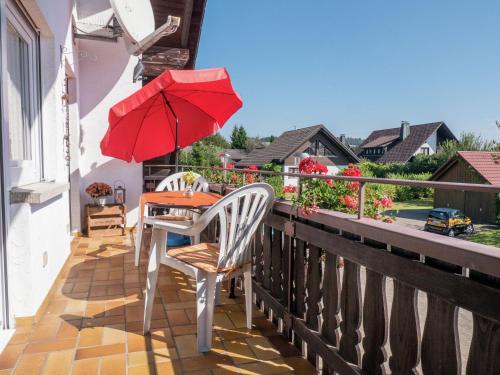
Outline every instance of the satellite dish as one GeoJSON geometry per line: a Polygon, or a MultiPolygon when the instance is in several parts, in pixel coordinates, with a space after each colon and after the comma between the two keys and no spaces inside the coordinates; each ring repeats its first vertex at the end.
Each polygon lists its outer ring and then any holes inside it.
{"type": "Polygon", "coordinates": [[[175,32],[178,28],[180,24],[180,17],[168,16],[165,24],[156,29],[153,10],[149,0],[110,0],[111,5],[115,16],[123,31],[123,35],[126,41],[127,49],[130,54],[138,56],[144,52],[160,39],[175,32]]]}

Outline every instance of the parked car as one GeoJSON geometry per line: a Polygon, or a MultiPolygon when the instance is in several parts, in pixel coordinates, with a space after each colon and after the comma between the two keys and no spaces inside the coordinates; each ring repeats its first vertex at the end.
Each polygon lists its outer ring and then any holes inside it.
{"type": "Polygon", "coordinates": [[[453,237],[457,234],[462,233],[469,235],[473,233],[474,231],[472,220],[459,210],[451,208],[435,208],[430,211],[428,215],[424,230],[440,233],[453,237]]]}

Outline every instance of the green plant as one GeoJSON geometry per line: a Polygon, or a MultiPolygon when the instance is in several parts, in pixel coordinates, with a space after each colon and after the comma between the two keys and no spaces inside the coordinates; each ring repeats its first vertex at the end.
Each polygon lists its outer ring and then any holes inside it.
{"type": "MultiPolygon", "coordinates": [[[[284,180],[283,176],[267,176],[264,178],[266,183],[272,186],[275,192],[275,196],[279,198],[285,198],[285,193],[283,192],[284,180]]],[[[265,171],[278,172],[282,172],[282,167],[279,165],[271,163],[263,165],[261,169],[265,171]]]]}
{"type": "MultiPolygon", "coordinates": [[[[411,186],[399,185],[395,185],[394,200],[397,201],[405,201],[409,200],[418,199],[431,198],[433,195],[433,188],[424,188],[411,186]]],[[[406,174],[402,174],[392,173],[388,175],[388,179],[397,179],[414,180],[425,181],[429,179],[431,175],[430,173],[406,174]]]]}
{"type": "Polygon", "coordinates": [[[231,147],[235,149],[246,149],[247,145],[247,134],[245,128],[242,126],[235,125],[235,126],[232,131],[232,133],[230,137],[231,141],[231,147]]]}

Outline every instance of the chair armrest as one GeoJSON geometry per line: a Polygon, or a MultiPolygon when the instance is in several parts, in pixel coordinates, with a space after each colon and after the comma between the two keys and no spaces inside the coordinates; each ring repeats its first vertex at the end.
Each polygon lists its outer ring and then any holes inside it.
{"type": "Polygon", "coordinates": [[[192,225],[186,225],[180,224],[176,222],[154,219],[154,217],[145,218],[145,223],[148,224],[153,225],[153,229],[159,229],[183,235],[190,236],[194,236],[199,234],[203,228],[201,230],[196,224],[192,225]]]}

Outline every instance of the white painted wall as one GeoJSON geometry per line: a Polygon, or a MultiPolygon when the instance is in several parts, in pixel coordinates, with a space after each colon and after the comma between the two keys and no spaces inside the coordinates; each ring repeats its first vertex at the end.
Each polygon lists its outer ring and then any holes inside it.
{"type": "MultiPolygon", "coordinates": [[[[341,170],[348,166],[344,165],[341,165],[337,166],[333,165],[331,166],[327,166],[329,176],[330,175],[334,175],[338,174],[341,170]]],[[[284,186],[290,185],[295,186],[297,186],[298,182],[298,178],[292,177],[284,176],[284,186]]],[[[286,172],[290,172],[290,168],[298,168],[298,166],[294,167],[295,166],[284,166],[283,171],[286,172]]]]}
{"type": "MultiPolygon", "coordinates": [[[[8,218],[9,226],[7,236],[7,262],[9,286],[10,312],[13,317],[31,316],[35,314],[58,274],[70,251],[69,197],[67,192],[45,203],[37,205],[23,204],[13,204],[9,206],[8,218]]],[[[73,0],[61,0],[56,3],[48,0],[33,1],[23,0],[29,14],[41,31],[41,71],[43,151],[44,174],[46,180],[67,181],[68,172],[64,158],[64,115],[62,97],[64,87],[65,67],[71,70],[75,70],[71,23],[73,8],[73,0]]],[[[7,190],[18,185],[17,181],[13,180],[7,170],[7,190]]]]}
{"type": "Polygon", "coordinates": [[[122,39],[117,43],[113,43],[85,40],[78,40],[79,50],[84,52],[89,58],[82,59],[79,64],[79,108],[80,116],[79,163],[81,178],[80,188],[82,204],[90,203],[91,199],[84,191],[87,186],[94,182],[105,182],[112,186],[119,180],[123,181],[126,188],[127,222],[130,227],[137,221],[137,210],[139,197],[142,192],[142,164],[134,163],[129,163],[103,156],[100,150],[99,144],[108,127],[108,114],[110,107],[136,91],[141,87],[141,83],[132,83],[133,69],[139,59],[130,56],[126,50],[122,39]]]}
{"type": "Polygon", "coordinates": [[[420,147],[414,154],[414,156],[418,154],[422,153],[421,147],[429,147],[429,153],[430,155],[436,153],[437,149],[437,132],[434,132],[420,147]]]}
{"type": "MultiPolygon", "coordinates": [[[[132,72],[138,58],[128,56],[122,39],[117,43],[107,43],[80,39],[73,45],[72,28],[72,17],[77,15],[72,0],[42,0],[36,1],[22,0],[37,26],[41,29],[42,59],[42,84],[44,171],[46,179],[64,182],[71,176],[71,192],[67,192],[39,205],[15,204],[9,206],[8,219],[7,252],[10,305],[14,317],[33,316],[43,301],[70,252],[71,230],[81,231],[83,206],[91,200],[84,192],[85,187],[96,180],[112,185],[119,180],[124,182],[127,190],[128,224],[133,225],[137,218],[137,206],[142,187],[142,165],[134,163],[130,164],[101,155],[99,144],[107,129],[109,108],[141,87],[140,83],[132,83],[132,72]],[[70,120],[70,141],[71,163],[68,170],[65,158],[64,136],[65,126],[65,112],[63,99],[65,73],[71,76],[69,108],[70,120]],[[70,229],[70,206],[72,225],[70,229]]],[[[94,5],[101,9],[109,4],[107,0],[83,1],[87,6],[94,5]]],[[[7,172],[7,189],[16,186],[7,172]]]]}

